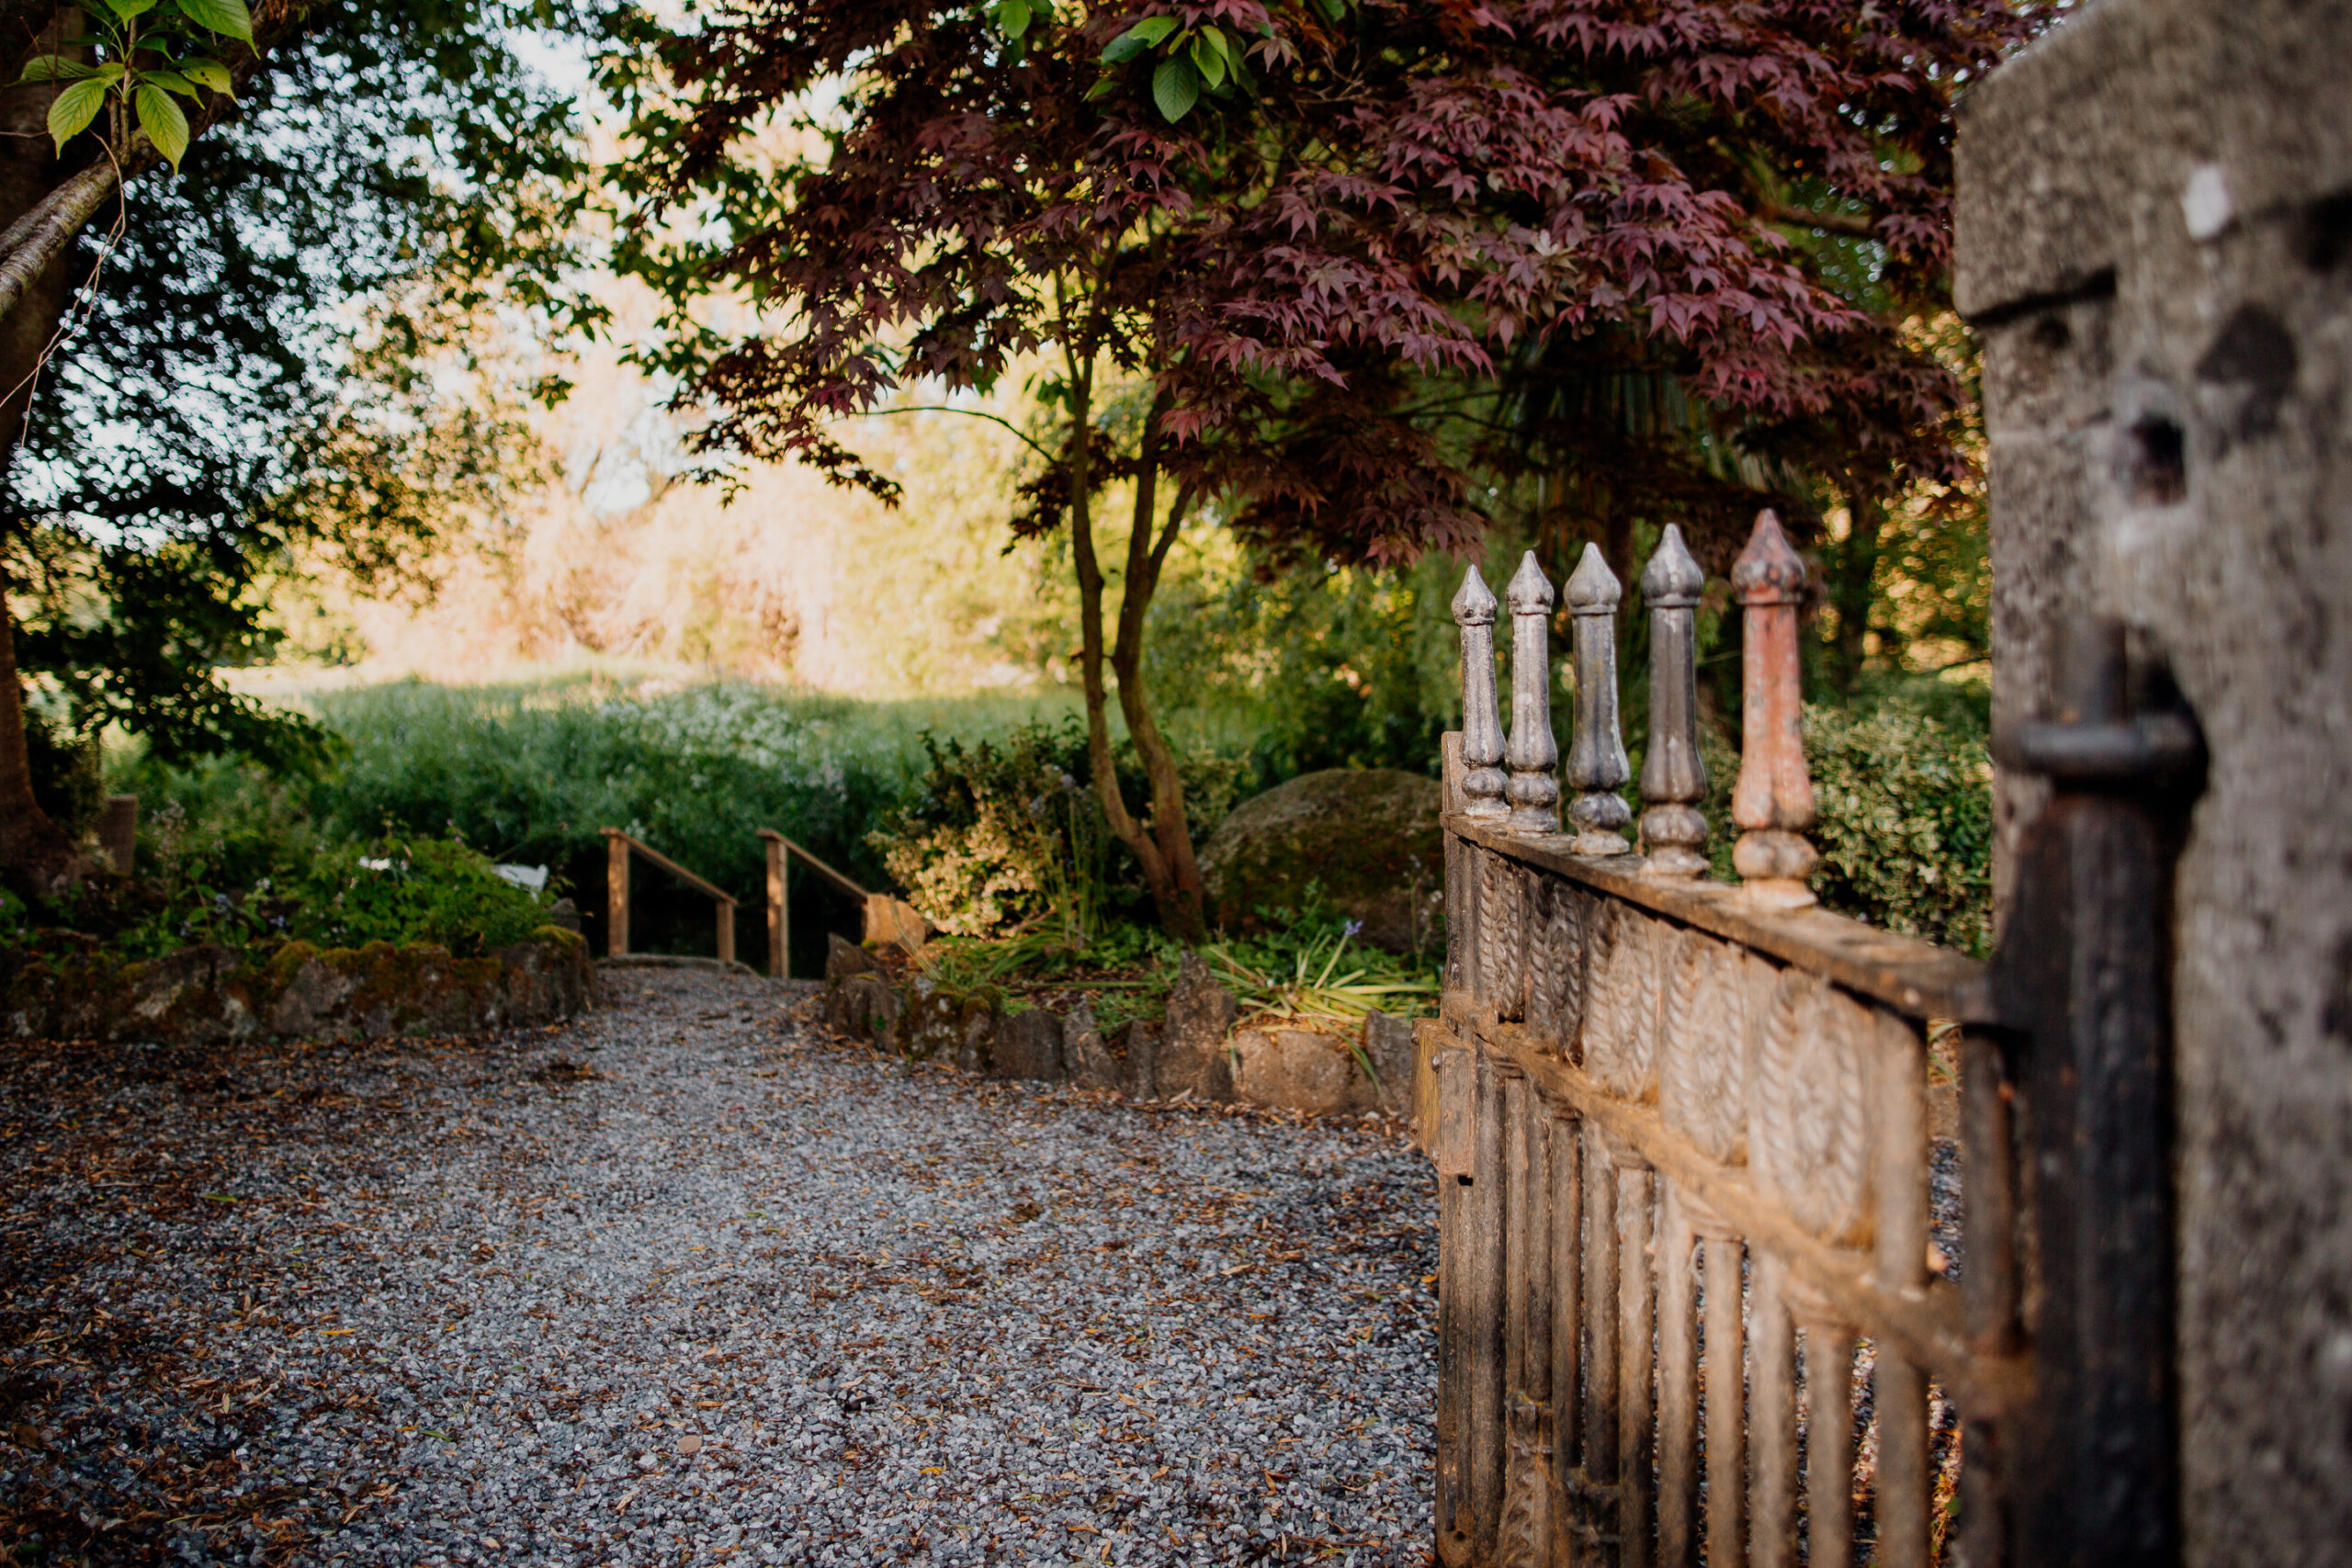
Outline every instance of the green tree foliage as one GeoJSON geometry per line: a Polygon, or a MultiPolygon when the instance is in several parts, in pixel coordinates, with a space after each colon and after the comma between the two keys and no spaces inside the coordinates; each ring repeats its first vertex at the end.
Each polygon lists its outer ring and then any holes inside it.
{"type": "MultiPolygon", "coordinates": [[[[1082,948],[1114,917],[1133,918],[1148,912],[1148,887],[1132,853],[1108,832],[1091,775],[1092,761],[1088,737],[1074,719],[1057,726],[1035,722],[972,744],[928,732],[922,738],[928,763],[910,795],[866,840],[896,886],[941,931],[961,936],[998,935],[1044,921],[1062,945],[1082,948]]],[[[1180,763],[1194,824],[1211,831],[1236,802],[1248,770],[1238,760],[1194,749],[1180,763]]],[[[1125,789],[1139,788],[1144,768],[1130,745],[1113,750],[1125,789]]]]}
{"type": "Polygon", "coordinates": [[[1805,747],[1815,787],[1817,817],[1810,836],[1822,854],[1815,886],[1825,904],[1895,931],[1982,955],[1991,949],[1991,765],[1984,721],[1962,701],[1928,702],[1897,694],[1867,709],[1808,704],[1804,718],[1805,747]]]}
{"type": "Polygon", "coordinates": [[[120,233],[84,232],[72,275],[89,281],[40,381],[0,490],[0,542],[25,688],[62,734],[79,739],[119,725],[170,758],[235,749],[283,763],[317,753],[318,731],[227,690],[215,670],[266,660],[272,647],[265,600],[268,574],[322,555],[379,579],[418,570],[436,539],[493,507],[526,446],[512,391],[466,378],[462,335],[478,312],[502,303],[578,324],[594,315],[558,292],[583,167],[571,99],[526,66],[516,48],[534,28],[585,23],[543,6],[502,3],[452,9],[434,0],[325,0],[244,73],[236,104],[212,104],[172,176],[153,166],[123,186],[120,233]]]}

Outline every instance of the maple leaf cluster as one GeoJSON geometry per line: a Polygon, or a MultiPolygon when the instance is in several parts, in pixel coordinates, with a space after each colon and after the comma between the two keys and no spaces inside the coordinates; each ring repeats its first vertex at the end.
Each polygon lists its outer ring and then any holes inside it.
{"type": "Polygon", "coordinates": [[[667,29],[643,19],[607,67],[635,116],[623,259],[675,301],[681,324],[702,294],[737,290],[762,309],[761,330],[738,337],[681,331],[672,362],[713,410],[705,446],[763,457],[794,454],[887,495],[890,486],[828,433],[836,417],[876,408],[913,379],[982,389],[1044,348],[1155,379],[1154,430],[1138,449],[1039,481],[1025,526],[1055,526],[1070,491],[1154,464],[1190,496],[1221,495],[1258,543],[1345,560],[1391,561],[1480,538],[1464,446],[1428,415],[1431,384],[1480,385],[1564,345],[1601,344],[1802,460],[1947,480],[1965,468],[1950,434],[1961,383],[1900,336],[1900,318],[1940,299],[1950,256],[1951,98],[2038,27],[2040,14],[1991,0],[1229,0],[1074,14],[1024,5],[1010,37],[1001,9],[939,0],[755,0],[667,29]],[[1168,67],[1188,48],[1218,91],[1169,99],[1168,67]],[[823,151],[781,160],[760,151],[793,122],[823,151]],[[1823,259],[1836,243],[1865,276],[1840,281],[1823,259]]]}

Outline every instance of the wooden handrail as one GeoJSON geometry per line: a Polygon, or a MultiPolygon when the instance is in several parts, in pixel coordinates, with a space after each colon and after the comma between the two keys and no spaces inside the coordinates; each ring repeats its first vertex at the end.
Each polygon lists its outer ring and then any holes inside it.
{"type": "Polygon", "coordinates": [[[734,962],[734,920],[738,901],[730,895],[618,829],[607,828],[601,829],[608,843],[607,952],[610,955],[625,955],[629,950],[629,856],[634,852],[717,902],[717,954],[723,964],[734,962]]]}
{"type": "Polygon", "coordinates": [[[623,831],[608,828],[602,830],[607,837],[620,839],[638,853],[708,897],[730,903],[737,902],[732,896],[623,831]]]}
{"type": "Polygon", "coordinates": [[[853,898],[859,900],[864,909],[867,939],[897,941],[910,951],[920,947],[927,930],[919,913],[890,895],[876,893],[865,888],[775,829],[764,828],[755,830],[765,845],[770,974],[779,979],[788,976],[789,920],[786,874],[788,858],[795,856],[853,898]],[[913,931],[911,941],[903,933],[913,931]]]}
{"type": "Polygon", "coordinates": [[[777,844],[822,874],[851,897],[863,900],[873,896],[870,892],[828,864],[797,843],[775,829],[763,828],[757,831],[759,837],[777,844]]]}

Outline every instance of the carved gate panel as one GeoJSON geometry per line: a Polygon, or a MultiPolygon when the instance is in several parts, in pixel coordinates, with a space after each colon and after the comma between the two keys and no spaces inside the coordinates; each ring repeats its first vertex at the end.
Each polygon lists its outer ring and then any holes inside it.
{"type": "Polygon", "coordinates": [[[1973,1563],[2001,1559],[2000,1502],[1961,1462],[2031,1390],[2018,1310],[2010,1100],[1981,964],[1818,909],[1806,888],[1812,799],[1799,734],[1795,624],[1803,570],[1768,512],[1733,578],[1747,619],[1737,886],[1705,878],[1690,617],[1702,576],[1672,527],[1644,576],[1652,632],[1652,748],[1642,783],[1644,854],[1631,853],[1613,665],[1618,583],[1589,547],[1569,584],[1578,690],[1566,833],[1555,813],[1546,636],[1553,593],[1530,556],[1511,582],[1513,728],[1504,737],[1493,676],[1496,600],[1473,569],[1454,604],[1464,642],[1464,719],[1444,759],[1450,944],[1443,1010],[1420,1040],[1433,1085],[1423,1130],[1439,1174],[1442,1235],[1438,1551],[1446,1564],[1922,1564],[1961,1548],[1930,1515],[1940,1478],[1973,1563]],[[1962,1027],[1966,1257],[1949,1258],[1930,1245],[1929,1022],[1962,1027]],[[1937,1422],[1930,1391],[1971,1423],[1937,1422]]]}

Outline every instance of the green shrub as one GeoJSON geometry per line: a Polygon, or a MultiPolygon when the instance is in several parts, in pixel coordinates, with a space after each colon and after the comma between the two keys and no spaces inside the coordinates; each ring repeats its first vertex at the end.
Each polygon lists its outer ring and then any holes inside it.
{"type": "Polygon", "coordinates": [[[28,711],[23,715],[27,758],[33,793],[42,810],[71,834],[89,828],[96,818],[103,797],[99,748],[95,738],[77,739],[39,713],[28,711]]]}
{"type": "Polygon", "coordinates": [[[1822,856],[1815,884],[1824,904],[1900,933],[1916,936],[1981,956],[1991,947],[1991,766],[1985,734],[1962,710],[1949,709],[1939,717],[1926,706],[1898,698],[1865,712],[1810,704],[1804,713],[1804,735],[1816,795],[1816,820],[1811,835],[1822,856]]]}
{"type": "MultiPolygon", "coordinates": [[[[1060,942],[1081,947],[1114,917],[1148,918],[1150,911],[1139,864],[1111,835],[1094,791],[1087,739],[1077,719],[1057,725],[1032,724],[967,747],[956,738],[922,737],[928,765],[911,796],[866,838],[894,883],[937,930],[956,936],[996,936],[1049,916],[1060,942]]],[[[1246,770],[1236,759],[1189,754],[1180,761],[1190,825],[1197,843],[1230,810],[1246,770]]],[[[1114,756],[1122,790],[1133,807],[1148,800],[1148,789],[1133,748],[1123,741],[1114,756]]]]}
{"type": "Polygon", "coordinates": [[[345,845],[316,857],[286,891],[293,907],[287,916],[286,934],[323,946],[354,947],[371,942],[438,944],[463,957],[481,956],[522,940],[545,922],[551,899],[498,876],[490,859],[458,840],[391,838],[371,845],[345,845]]]}
{"type": "MultiPolygon", "coordinates": [[[[1822,856],[1812,883],[1824,907],[1886,929],[1983,956],[1990,951],[1991,770],[1985,703],[1978,693],[1917,678],[1867,685],[1854,705],[1807,704],[1804,718],[1806,754],[1815,795],[1815,822],[1806,834],[1822,856]]],[[[1740,760],[1736,744],[1715,728],[1702,727],[1701,740],[1709,789],[1702,808],[1708,821],[1711,874],[1719,880],[1736,881],[1731,855],[1740,830],[1729,813],[1740,760]]],[[[1638,821],[1641,752],[1631,743],[1634,779],[1622,791],[1638,821]]]]}

